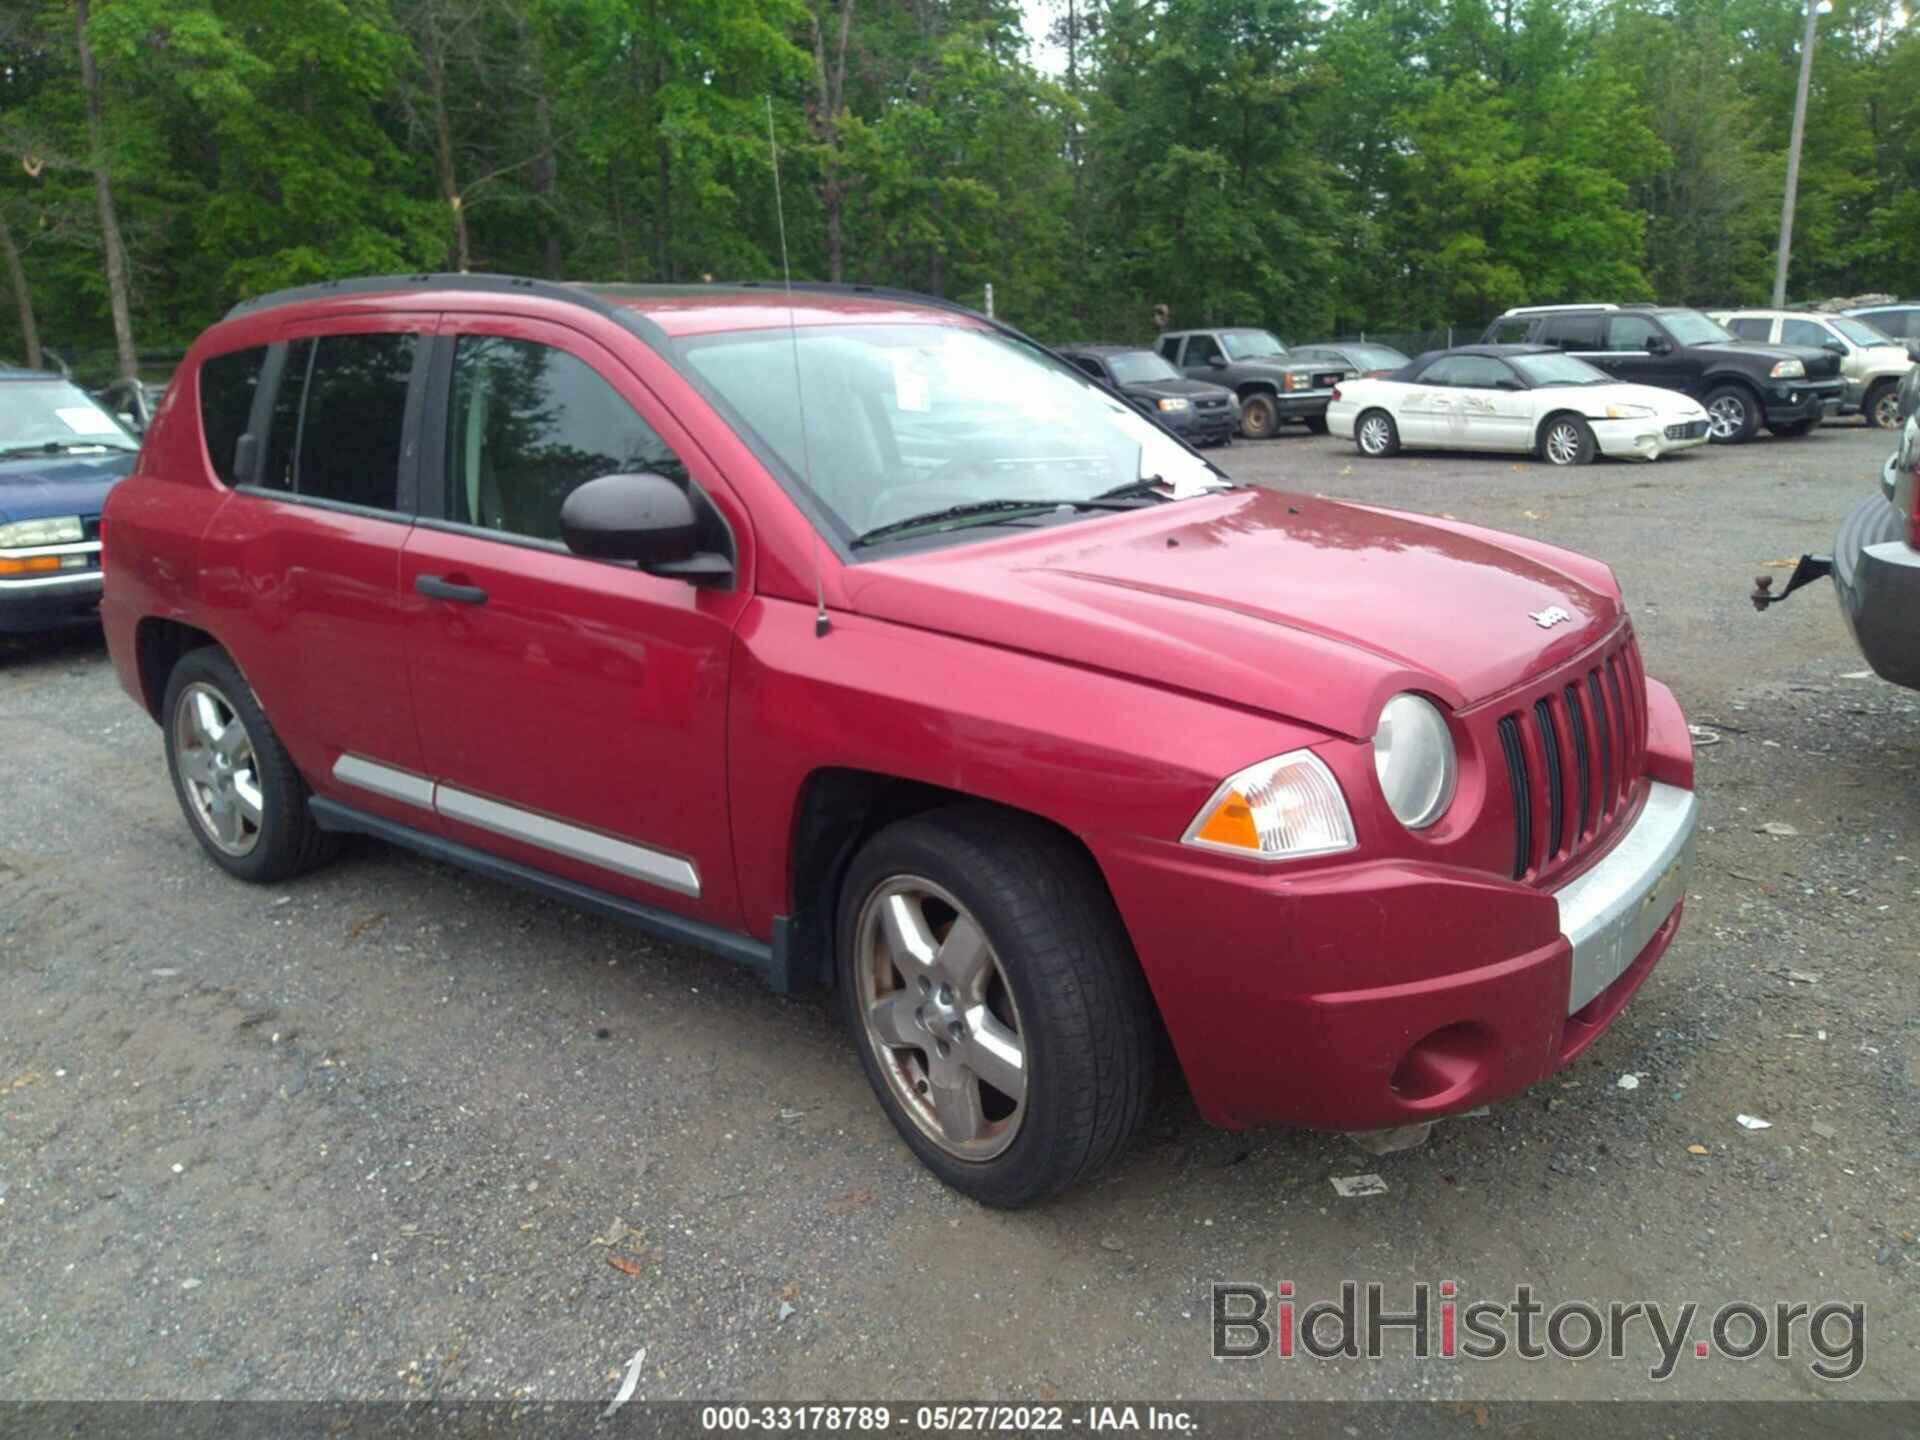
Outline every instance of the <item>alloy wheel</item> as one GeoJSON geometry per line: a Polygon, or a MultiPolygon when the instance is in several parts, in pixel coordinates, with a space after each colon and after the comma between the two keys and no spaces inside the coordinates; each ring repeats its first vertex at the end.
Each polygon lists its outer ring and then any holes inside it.
{"type": "Polygon", "coordinates": [[[922,1132],[953,1157],[973,1161],[991,1160],[1013,1143],[1025,1114],[1029,1073],[1026,1040],[1011,990],[994,949],[978,922],[948,891],[924,878],[902,874],[876,887],[862,906],[855,929],[855,958],[867,1038],[893,1096],[922,1132]]]}
{"type": "Polygon", "coordinates": [[[1548,432],[1545,447],[1547,457],[1551,464],[1566,466],[1576,463],[1580,449],[1580,437],[1576,429],[1570,423],[1562,422],[1552,427],[1548,432]]]}
{"type": "Polygon", "coordinates": [[[1383,454],[1389,443],[1390,437],[1389,425],[1386,419],[1378,415],[1367,417],[1360,427],[1359,443],[1362,450],[1369,455],[1375,456],[1383,454]]]}
{"type": "Polygon", "coordinates": [[[1901,423],[1900,410],[1900,398],[1897,390],[1889,386],[1876,399],[1873,406],[1872,421],[1879,429],[1897,429],[1901,423]]]}
{"type": "Polygon", "coordinates": [[[252,739],[229,698],[212,685],[200,680],[181,691],[170,732],[178,770],[193,815],[213,844],[225,854],[239,858],[250,854],[258,843],[264,812],[264,796],[252,739]]]}
{"type": "Polygon", "coordinates": [[[1734,438],[1741,434],[1746,427],[1747,413],[1745,404],[1735,396],[1725,395],[1714,400],[1708,408],[1710,434],[1712,438],[1723,440],[1734,438]]]}

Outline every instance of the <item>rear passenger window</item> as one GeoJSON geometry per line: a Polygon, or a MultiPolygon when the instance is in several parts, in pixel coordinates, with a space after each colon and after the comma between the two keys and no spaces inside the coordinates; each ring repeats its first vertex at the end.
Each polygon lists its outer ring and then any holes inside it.
{"type": "Polygon", "coordinates": [[[654,472],[685,486],[690,482],[685,467],[664,441],[596,371],[573,355],[536,342],[468,334],[456,342],[448,414],[448,518],[458,522],[543,540],[561,541],[560,508],[574,489],[590,480],[612,474],[654,472]]]}
{"type": "Polygon", "coordinates": [[[1741,340],[1763,342],[1769,340],[1771,329],[1771,321],[1765,318],[1743,317],[1735,317],[1729,321],[1726,327],[1731,333],[1741,340]]]}
{"type": "Polygon", "coordinates": [[[399,473],[407,399],[419,339],[411,333],[382,333],[327,335],[291,342],[274,405],[260,484],[266,488],[373,509],[397,510],[399,473]]]}
{"type": "MultiPolygon", "coordinates": [[[[200,411],[207,452],[215,473],[229,487],[235,484],[234,462],[237,443],[247,429],[258,384],[267,353],[266,347],[256,347],[209,358],[200,367],[200,411]]],[[[116,406],[125,404],[116,391],[116,406]]]]}
{"type": "Polygon", "coordinates": [[[1571,351],[1598,351],[1601,347],[1601,318],[1597,315],[1564,315],[1549,318],[1543,326],[1540,343],[1571,351]]]}

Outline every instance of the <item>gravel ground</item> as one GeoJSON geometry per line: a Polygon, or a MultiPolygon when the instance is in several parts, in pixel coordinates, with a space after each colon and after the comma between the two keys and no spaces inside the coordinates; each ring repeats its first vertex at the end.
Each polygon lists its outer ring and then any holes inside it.
{"type": "Polygon", "coordinates": [[[1806,438],[1568,473],[1492,456],[1363,461],[1339,441],[1292,436],[1222,454],[1237,477],[1454,515],[1601,555],[1623,579],[1649,665],[1721,739],[1698,752],[1708,828],[1681,938],[1615,1027],[1567,1072],[1481,1116],[1442,1124],[1425,1148],[1375,1159],[1336,1134],[1211,1131],[1169,1085],[1134,1152],[1104,1180],[1028,1214],[989,1213],[946,1192],[912,1161],[875,1104],[823,1000],[774,998],[743,972],[376,844],[297,884],[258,890],[227,880],[199,854],[174,806],[155,728],[117,688],[97,636],[0,644],[0,742],[7,757],[0,865],[0,1393],[10,1397],[607,1397],[643,1345],[642,1398],[1256,1397],[1913,1396],[1920,1393],[1920,1210],[1914,1190],[1920,1066],[1914,999],[1920,960],[1920,698],[1865,677],[1825,585],[1762,617],[1744,602],[1755,572],[1829,541],[1839,516],[1870,487],[1888,440],[1847,423],[1806,438]],[[1640,1330],[1625,1361],[1420,1361],[1402,1340],[1381,1361],[1209,1360],[1210,1281],[1293,1282],[1302,1301],[1335,1295],[1346,1279],[1379,1280],[1403,1309],[1416,1281],[1457,1280],[1463,1302],[1531,1286],[1543,1302],[1608,1301],[1850,1300],[1864,1306],[1864,1368],[1842,1388],[1812,1378],[1806,1343],[1792,1359],[1683,1358],[1663,1386],[1648,1381],[1656,1347],[1640,1330]],[[1380,1173],[1386,1194],[1341,1199],[1329,1178],[1380,1173]]]}

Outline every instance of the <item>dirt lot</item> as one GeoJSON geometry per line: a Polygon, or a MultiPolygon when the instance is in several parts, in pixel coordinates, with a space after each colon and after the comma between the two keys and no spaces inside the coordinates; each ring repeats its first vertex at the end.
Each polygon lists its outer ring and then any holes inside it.
{"type": "Polygon", "coordinates": [[[97,637],[0,645],[0,1275],[0,1393],[14,1397],[607,1397],[643,1345],[642,1397],[1537,1397],[1623,1394],[1795,1398],[1834,1393],[1807,1361],[1684,1356],[1664,1386],[1648,1381],[1657,1347],[1639,1330],[1624,1361],[1419,1361],[1402,1340],[1381,1360],[1209,1360],[1210,1281],[1292,1282],[1304,1302],[1374,1279],[1405,1309],[1415,1282],[1459,1281],[1463,1302],[1532,1287],[1541,1300],[1698,1302],[1704,1318],[1730,1299],[1860,1302],[1865,1368],[1840,1390],[1858,1398],[1920,1395],[1920,1209],[1914,1186],[1920,1115],[1920,697],[1865,677],[1824,585],[1763,618],[1743,599],[1757,570],[1830,541],[1837,518],[1871,486],[1888,441],[1849,422],[1797,440],[1568,473],[1494,457],[1361,461],[1346,444],[1295,435],[1223,454],[1238,478],[1452,514],[1599,554],[1622,577],[1650,667],[1721,740],[1698,753],[1708,827],[1682,936],[1635,1003],[1583,1060],[1536,1091],[1438,1128],[1428,1147],[1376,1160],[1339,1135],[1209,1131],[1177,1089],[1163,1095],[1136,1150],[1104,1181],[1029,1214],[988,1213],[946,1192],[912,1161],[877,1108],[823,1001],[773,998],[739,970],[373,844],[307,881],[263,891],[228,881],[199,854],[173,804],[156,729],[118,690],[97,637]],[[1363,1171],[1383,1175],[1387,1193],[1346,1200],[1328,1182],[1363,1171]]]}

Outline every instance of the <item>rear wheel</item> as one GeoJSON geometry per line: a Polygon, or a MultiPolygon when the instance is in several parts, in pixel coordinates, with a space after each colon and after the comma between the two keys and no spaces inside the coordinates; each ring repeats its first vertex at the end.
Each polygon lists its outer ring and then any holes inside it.
{"type": "Polygon", "coordinates": [[[1706,396],[1705,402],[1709,423],[1709,438],[1712,443],[1743,443],[1750,439],[1758,428],[1760,417],[1753,394],[1737,384],[1716,388],[1706,396]]]}
{"type": "Polygon", "coordinates": [[[1541,454],[1551,464],[1558,466],[1579,466],[1591,463],[1596,455],[1597,445],[1590,427],[1580,416],[1560,415],[1550,419],[1543,430],[1540,446],[1541,454]]]}
{"type": "Polygon", "coordinates": [[[966,806],[897,822],[872,838],[851,864],[839,909],[837,956],[840,995],[868,1078],[899,1133],[924,1164],[949,1185],[986,1204],[1011,1208],[1038,1200],[1092,1174],[1123,1149],[1144,1115],[1152,1075],[1153,1035],[1149,998],[1119,917],[1092,862],[1070,842],[1034,821],[966,806]]]}
{"type": "Polygon", "coordinates": [[[1357,419],[1355,430],[1355,442],[1361,453],[1371,458],[1388,458],[1400,450],[1400,441],[1394,419],[1384,410],[1374,409],[1365,412],[1357,419]]]}
{"type": "Polygon", "coordinates": [[[162,709],[169,771],[180,804],[195,835],[209,856],[232,876],[257,883],[283,880],[324,862],[336,849],[336,838],[315,826],[307,807],[308,790],[240,672],[223,650],[208,646],[182,657],[170,674],[162,709]]]}
{"type": "Polygon", "coordinates": [[[1884,379],[1875,383],[1868,392],[1863,407],[1863,412],[1867,422],[1872,427],[1886,429],[1898,428],[1901,422],[1897,381],[1884,379]]]}
{"type": "Polygon", "coordinates": [[[1270,439],[1277,432],[1279,421],[1278,407],[1272,396],[1260,392],[1243,398],[1241,414],[1241,432],[1247,439],[1270,439]]]}

